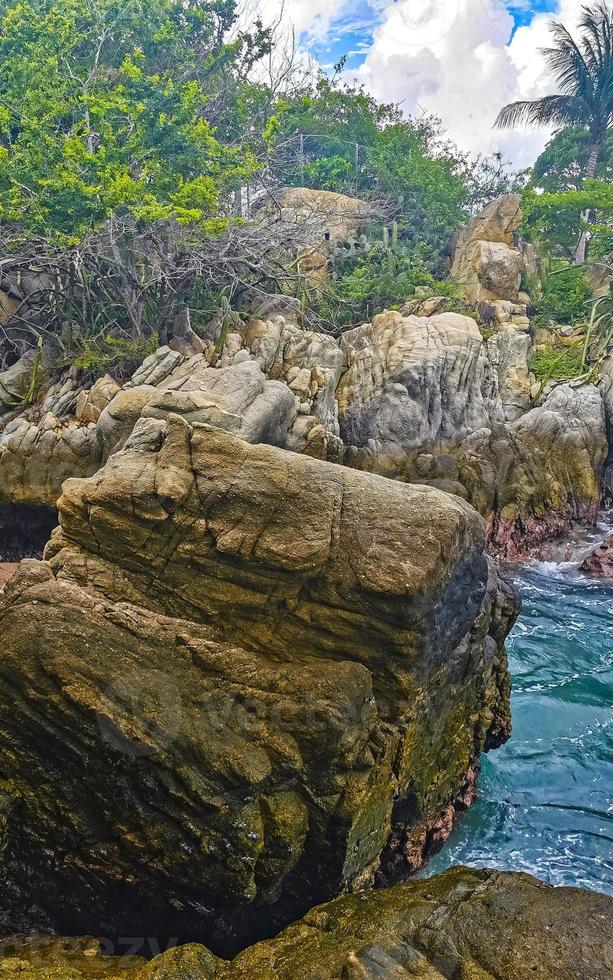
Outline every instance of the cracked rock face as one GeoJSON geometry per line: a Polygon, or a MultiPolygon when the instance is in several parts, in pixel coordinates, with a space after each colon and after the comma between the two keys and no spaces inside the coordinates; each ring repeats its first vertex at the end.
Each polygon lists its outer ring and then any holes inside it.
{"type": "Polygon", "coordinates": [[[495,554],[514,559],[538,551],[544,541],[569,529],[573,521],[594,522],[598,511],[601,479],[607,452],[607,436],[602,392],[591,385],[560,385],[538,406],[529,409],[528,336],[511,330],[495,335],[485,346],[474,320],[453,313],[423,319],[387,312],[341,337],[348,365],[337,390],[341,434],[346,446],[344,463],[394,478],[432,485],[468,499],[488,521],[490,547],[495,554]]]}
{"type": "Polygon", "coordinates": [[[608,980],[613,973],[613,900],[607,896],[571,888],[552,888],[525,874],[454,868],[437,878],[398,885],[390,889],[347,896],[318,907],[277,936],[245,950],[229,963],[216,957],[205,947],[194,943],[169,950],[145,964],[134,959],[112,961],[98,953],[92,940],[45,940],[30,944],[13,940],[2,956],[8,971],[23,972],[32,980],[80,980],[97,975],[117,980],[294,980],[300,976],[313,980],[373,980],[415,977],[431,980],[460,977],[466,980],[570,980],[608,980]]]}
{"type": "Polygon", "coordinates": [[[470,434],[503,419],[503,409],[494,375],[476,321],[453,312],[422,318],[388,312],[375,317],[372,322],[346,332],[340,340],[349,364],[341,379],[337,393],[342,437],[349,450],[345,462],[396,478],[412,476],[412,466],[418,455],[461,443],[470,434]]]}
{"type": "Polygon", "coordinates": [[[133,935],[186,936],[204,939],[218,952],[232,952],[336,893],[372,882],[378,868],[384,878],[414,872],[450,830],[455,813],[470,802],[468,786],[482,748],[498,745],[509,735],[509,681],[503,644],[516,612],[516,603],[484,556],[484,523],[465,502],[429,488],[404,485],[267,446],[252,446],[236,436],[173,416],[169,420],[141,419],[125,446],[93,478],[66,482],[60,504],[61,529],[52,539],[43,562],[25,562],[1,597],[0,679],[13,695],[0,708],[1,917],[4,929],[52,927],[64,932],[133,935]]]}

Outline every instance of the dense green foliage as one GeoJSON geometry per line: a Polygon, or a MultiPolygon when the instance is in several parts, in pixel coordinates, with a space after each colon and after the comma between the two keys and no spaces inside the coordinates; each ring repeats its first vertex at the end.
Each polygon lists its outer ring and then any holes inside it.
{"type": "MultiPolygon", "coordinates": [[[[54,287],[40,297],[33,337],[56,344],[59,360],[92,372],[128,370],[157,340],[168,341],[176,322],[186,319],[197,330],[226,329],[229,316],[247,315],[255,298],[274,290],[300,298],[306,320],[334,333],[423,294],[447,296],[449,308],[462,309],[457,288],[448,280],[453,233],[476,211],[502,193],[525,186],[525,235],[537,244],[550,272],[537,315],[569,324],[589,319],[589,286],[582,272],[556,271],[573,260],[582,231],[591,237],[591,255],[603,255],[613,247],[613,137],[603,130],[594,179],[586,179],[594,160],[594,134],[590,116],[557,133],[529,176],[512,174],[499,156],[471,159],[446,138],[440,121],[428,115],[408,120],[397,106],[381,104],[358,85],[345,83],[342,62],[331,76],[293,68],[290,60],[274,75],[274,32],[256,21],[243,31],[235,0],[17,0],[0,0],[0,228],[4,252],[17,256],[17,278],[39,255],[54,287]],[[357,249],[337,249],[324,289],[313,289],[299,272],[300,242],[263,222],[250,224],[253,200],[271,198],[284,184],[333,191],[369,201],[380,219],[357,249]]],[[[557,33],[564,54],[569,38],[557,33]]],[[[598,87],[600,109],[607,100],[598,87]]]]}
{"type": "Polygon", "coordinates": [[[576,378],[582,371],[582,351],[578,346],[574,347],[541,346],[535,349],[530,358],[529,363],[530,370],[539,382],[560,381],[576,378]]]}
{"type": "Polygon", "coordinates": [[[590,258],[594,259],[613,250],[613,196],[611,190],[613,175],[613,132],[607,136],[598,165],[596,180],[585,180],[585,169],[590,147],[589,131],[574,127],[562,131],[553,138],[535,164],[523,199],[524,219],[523,232],[527,238],[538,244],[546,255],[562,259],[573,259],[582,230],[587,229],[590,234],[590,258]]]}
{"type": "Polygon", "coordinates": [[[28,231],[76,239],[121,208],[146,221],[168,218],[189,222],[216,221],[220,193],[245,179],[255,165],[248,151],[225,147],[218,141],[204,111],[221,72],[227,72],[254,42],[252,38],[228,45],[223,40],[234,19],[233,5],[223,0],[185,4],[178,0],[62,0],[6,1],[0,5],[0,214],[3,222],[17,222],[28,231]]]}
{"type": "Polygon", "coordinates": [[[545,282],[542,299],[537,308],[537,315],[546,320],[551,320],[563,324],[572,324],[583,322],[588,318],[592,295],[591,286],[582,268],[576,267],[570,267],[548,276],[545,282]]]}
{"type": "MultiPolygon", "coordinates": [[[[578,190],[582,187],[590,150],[590,137],[587,129],[574,126],[560,130],[550,141],[533,166],[531,173],[530,186],[540,188],[549,193],[578,190]]],[[[613,132],[609,132],[606,137],[600,158],[597,164],[596,178],[611,181],[613,177],[613,132]]]]}
{"type": "Polygon", "coordinates": [[[516,186],[517,178],[496,158],[470,159],[444,137],[440,121],[427,115],[418,120],[405,120],[397,107],[378,103],[360,87],[339,83],[338,78],[322,76],[302,91],[278,100],[272,107],[268,128],[271,167],[282,183],[332,191],[385,202],[397,219],[400,244],[419,249],[419,260],[436,273],[444,274],[452,234],[474,211],[492,199],[516,186]]]}
{"type": "Polygon", "coordinates": [[[464,309],[456,287],[449,281],[438,280],[429,272],[426,264],[408,246],[386,247],[381,244],[371,247],[366,251],[347,251],[339,248],[335,255],[333,277],[329,287],[316,301],[315,308],[324,321],[341,328],[365,321],[384,309],[397,309],[417,295],[448,297],[447,309],[464,309]]]}

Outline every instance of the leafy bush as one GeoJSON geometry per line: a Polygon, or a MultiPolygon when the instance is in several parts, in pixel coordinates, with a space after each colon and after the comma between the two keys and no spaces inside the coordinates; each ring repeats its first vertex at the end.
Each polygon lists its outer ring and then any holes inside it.
{"type": "Polygon", "coordinates": [[[0,217],[4,223],[21,224],[27,232],[72,243],[119,211],[146,222],[172,218],[185,224],[198,223],[215,233],[223,219],[220,197],[250,177],[256,166],[248,147],[224,146],[218,141],[205,109],[219,88],[229,88],[249,47],[268,46],[256,24],[254,37],[241,35],[233,46],[222,40],[237,20],[233,2],[185,4],[179,0],[135,0],[127,4],[109,0],[93,3],[82,0],[13,1],[0,5],[0,217]]]}
{"type": "Polygon", "coordinates": [[[591,286],[582,268],[575,267],[564,269],[549,276],[545,282],[543,292],[543,297],[536,310],[537,315],[542,319],[550,319],[558,323],[573,324],[587,320],[592,296],[591,286]]]}
{"type": "Polygon", "coordinates": [[[334,330],[344,329],[368,320],[385,309],[397,309],[405,302],[423,291],[424,297],[438,295],[450,297],[451,306],[457,307],[460,302],[455,288],[451,283],[437,280],[426,268],[424,262],[411,253],[410,249],[400,247],[396,249],[387,248],[382,245],[374,245],[362,251],[337,250],[334,265],[334,277],[315,306],[316,312],[328,327],[334,330]]]}

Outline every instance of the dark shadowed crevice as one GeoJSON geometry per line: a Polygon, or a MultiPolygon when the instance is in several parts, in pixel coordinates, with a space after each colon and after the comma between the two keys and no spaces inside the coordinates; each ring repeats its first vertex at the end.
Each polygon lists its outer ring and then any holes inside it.
{"type": "Polygon", "coordinates": [[[28,557],[40,558],[52,531],[58,524],[57,512],[49,508],[17,504],[2,504],[0,508],[0,562],[16,562],[28,557]]]}

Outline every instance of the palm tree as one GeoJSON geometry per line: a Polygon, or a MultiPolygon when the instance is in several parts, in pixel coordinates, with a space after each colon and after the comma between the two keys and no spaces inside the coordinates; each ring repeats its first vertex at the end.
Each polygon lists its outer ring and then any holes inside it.
{"type": "MultiPolygon", "coordinates": [[[[590,179],[595,177],[608,130],[613,126],[613,11],[606,0],[598,0],[588,6],[584,6],[579,26],[583,35],[578,42],[561,23],[553,22],[551,27],[555,45],[542,51],[547,63],[557,79],[560,94],[546,96],[537,100],[515,102],[502,109],[494,125],[500,128],[511,128],[524,124],[536,126],[553,126],[558,130],[571,126],[588,128],[590,136],[590,147],[584,178],[590,179]]],[[[575,255],[575,264],[584,264],[587,256],[588,232],[583,230],[575,255]]]]}

